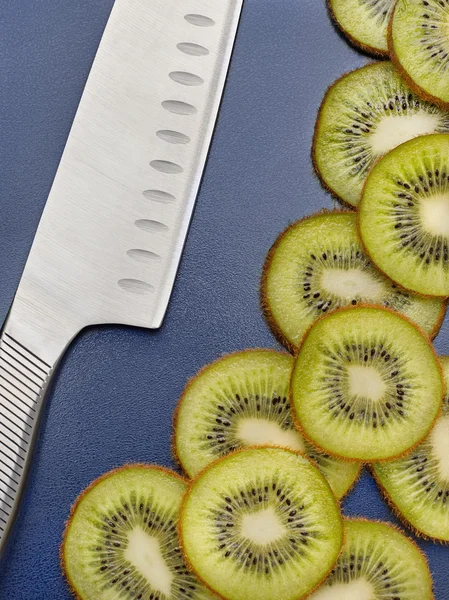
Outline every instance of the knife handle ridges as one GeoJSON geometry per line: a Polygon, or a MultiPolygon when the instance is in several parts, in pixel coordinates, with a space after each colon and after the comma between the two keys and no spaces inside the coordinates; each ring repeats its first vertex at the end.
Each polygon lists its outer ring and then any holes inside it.
{"type": "Polygon", "coordinates": [[[4,548],[7,535],[15,515],[23,486],[37,425],[43,398],[53,368],[4,331],[0,339],[0,555],[4,548]]]}

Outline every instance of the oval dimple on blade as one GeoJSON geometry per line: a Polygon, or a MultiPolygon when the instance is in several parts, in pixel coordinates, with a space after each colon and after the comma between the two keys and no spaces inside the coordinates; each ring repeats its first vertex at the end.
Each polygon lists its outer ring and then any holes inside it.
{"type": "Polygon", "coordinates": [[[190,137],[180,132],[172,130],[160,130],[155,133],[159,138],[169,143],[174,144],[186,144],[191,141],[190,137]]]}
{"type": "Polygon", "coordinates": [[[199,44],[187,42],[182,42],[177,44],[177,48],[182,52],[188,55],[193,56],[207,56],[210,52],[207,48],[199,44]]]}
{"type": "Polygon", "coordinates": [[[198,14],[188,14],[183,18],[189,23],[196,26],[203,27],[211,27],[215,25],[215,21],[211,18],[204,15],[198,14]]]}
{"type": "Polygon", "coordinates": [[[127,251],[127,255],[138,262],[146,263],[148,264],[161,261],[161,256],[154,252],[141,249],[131,249],[127,251]]]}
{"type": "Polygon", "coordinates": [[[199,86],[204,84],[204,80],[199,76],[192,73],[181,71],[174,71],[169,74],[170,79],[182,85],[189,86],[199,86]]]}
{"type": "Polygon", "coordinates": [[[162,102],[162,106],[169,112],[180,115],[184,115],[186,116],[193,115],[197,113],[197,109],[192,105],[188,103],[180,101],[174,100],[167,100],[162,102]]]}
{"type": "Polygon", "coordinates": [[[146,282],[140,280],[134,279],[123,279],[118,281],[118,284],[123,290],[136,294],[144,295],[143,294],[153,293],[155,290],[154,286],[146,282]]]}
{"type": "Polygon", "coordinates": [[[145,219],[140,219],[135,222],[136,226],[144,231],[155,233],[159,233],[164,232],[169,230],[168,226],[161,222],[155,220],[145,219]]]}
{"type": "Polygon", "coordinates": [[[168,174],[178,174],[183,172],[183,168],[176,163],[170,161],[162,160],[155,160],[150,162],[151,167],[160,172],[168,174]]]}
{"type": "Polygon", "coordinates": [[[176,197],[174,195],[162,190],[152,189],[148,189],[143,192],[143,196],[148,200],[155,202],[164,204],[168,204],[176,201],[176,197]]]}

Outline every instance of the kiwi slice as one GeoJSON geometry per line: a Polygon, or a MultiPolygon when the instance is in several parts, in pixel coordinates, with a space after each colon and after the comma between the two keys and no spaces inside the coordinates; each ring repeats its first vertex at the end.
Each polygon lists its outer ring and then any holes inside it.
{"type": "Polygon", "coordinates": [[[226,356],[207,366],[188,384],[182,396],[175,414],[175,424],[174,447],[177,458],[189,477],[194,477],[211,462],[237,449],[257,445],[270,445],[281,446],[307,453],[316,463],[327,479],[336,496],[340,498],[352,487],[360,472],[360,464],[348,463],[331,457],[317,451],[303,438],[294,426],[289,397],[289,384],[294,361],[290,355],[264,349],[251,349],[226,356]]]}
{"type": "Polygon", "coordinates": [[[337,24],[355,46],[367,52],[376,56],[384,56],[388,55],[387,33],[389,20],[392,13],[396,0],[329,0],[329,6],[332,14],[337,24]]]}
{"type": "Polygon", "coordinates": [[[374,263],[392,279],[403,286],[418,293],[435,296],[449,296],[449,135],[434,134],[409,141],[395,149],[378,162],[368,177],[359,211],[359,224],[362,241],[374,263]]]}
{"type": "Polygon", "coordinates": [[[447,0],[398,0],[391,19],[389,34],[389,43],[390,55],[396,66],[411,87],[422,97],[439,104],[445,108],[449,108],[449,39],[448,35],[449,7],[447,0]]]}
{"type": "Polygon", "coordinates": [[[359,203],[366,178],[376,161],[392,149],[404,142],[421,135],[449,132],[449,113],[417,97],[398,75],[391,62],[381,62],[367,65],[340,78],[328,91],[321,106],[315,130],[313,152],[313,158],[316,170],[326,188],[346,203],[355,206],[359,203]]]}
{"type": "Polygon", "coordinates": [[[426,558],[415,543],[390,524],[363,520],[344,520],[345,541],[341,555],[326,582],[308,600],[433,600],[432,581],[426,558]]]}
{"type": "Polygon", "coordinates": [[[174,473],[158,467],[139,465],[129,465],[120,469],[107,473],[92,483],[76,500],[66,527],[61,552],[61,562],[68,581],[77,598],[81,600],[217,600],[216,596],[206,589],[186,566],[179,543],[177,527],[181,501],[187,487],[187,482],[174,473]]]}
{"type": "Polygon", "coordinates": [[[252,448],[233,453],[215,462],[194,481],[186,494],[180,516],[181,541],[187,559],[200,578],[219,594],[230,600],[247,600],[254,597],[260,600],[293,600],[301,598],[315,588],[328,574],[335,563],[342,545],[343,527],[338,505],[325,479],[315,466],[301,454],[282,448],[252,448]]]}
{"type": "MultiPolygon", "coordinates": [[[[443,410],[433,429],[425,441],[406,456],[398,460],[373,465],[373,472],[378,482],[392,506],[402,519],[412,527],[417,533],[436,539],[449,542],[449,394],[447,391],[443,403],[443,410]]],[[[440,357],[447,387],[449,384],[449,357],[440,357]]]]}
{"type": "Polygon", "coordinates": [[[271,249],[264,265],[261,290],[261,300],[266,319],[277,337],[291,352],[296,350],[307,330],[317,318],[331,310],[350,305],[369,303],[385,306],[404,314],[423,328],[428,335],[433,336],[438,332],[446,310],[446,304],[440,299],[419,297],[399,287],[376,269],[366,255],[357,231],[356,214],[349,212],[319,213],[295,223],[282,233],[271,249]]]}
{"type": "Polygon", "coordinates": [[[327,453],[349,459],[366,460],[381,460],[401,455],[424,438],[431,428],[441,408],[444,387],[439,362],[430,342],[411,322],[393,311],[370,306],[340,309],[316,322],[309,331],[299,352],[292,376],[291,389],[294,407],[301,427],[307,437],[327,453]]]}

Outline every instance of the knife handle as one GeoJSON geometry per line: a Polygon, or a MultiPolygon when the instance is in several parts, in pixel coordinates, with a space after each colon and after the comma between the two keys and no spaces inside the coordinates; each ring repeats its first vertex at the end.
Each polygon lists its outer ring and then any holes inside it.
{"type": "Polygon", "coordinates": [[[54,366],[48,364],[3,330],[0,339],[0,556],[5,548],[6,540],[16,513],[24,483],[43,401],[54,366]]]}

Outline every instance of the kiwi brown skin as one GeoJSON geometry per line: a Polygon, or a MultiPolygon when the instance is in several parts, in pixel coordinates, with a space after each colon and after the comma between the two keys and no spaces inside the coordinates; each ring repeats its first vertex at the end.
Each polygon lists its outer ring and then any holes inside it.
{"type": "MultiPolygon", "coordinates": [[[[341,512],[341,502],[336,497],[328,482],[315,463],[305,454],[299,451],[293,450],[289,448],[278,445],[253,445],[240,450],[237,450],[215,460],[198,473],[196,477],[190,480],[188,487],[183,497],[180,510],[180,516],[178,520],[178,536],[183,557],[186,564],[190,570],[206,588],[223,600],[228,600],[218,594],[214,589],[205,582],[195,570],[188,557],[183,545],[182,524],[182,515],[184,511],[186,502],[190,492],[196,482],[204,473],[217,464],[232,456],[239,454],[248,450],[262,450],[272,448],[278,448],[303,457],[319,472],[335,500],[340,513],[340,518],[343,524],[344,522],[341,512]]],[[[296,600],[302,600],[308,597],[316,591],[325,581],[331,572],[334,566],[333,564],[326,574],[318,584],[309,592],[307,596],[301,596],[296,600]]],[[[340,551],[336,560],[340,557],[345,540],[344,525],[342,528],[342,542],[340,551]]]]}
{"type": "MultiPolygon", "coordinates": [[[[355,522],[374,523],[386,526],[395,531],[403,535],[410,542],[424,559],[432,586],[432,600],[436,600],[433,593],[433,587],[434,583],[431,570],[430,572],[427,558],[425,554],[413,539],[406,535],[401,528],[390,522],[380,520],[372,519],[368,519],[365,517],[360,516],[352,517],[348,517],[344,516],[343,523],[348,522],[355,522]]],[[[307,595],[306,599],[310,597],[307,595]]],[[[343,544],[344,546],[345,539],[343,544]]]]}
{"type": "MultiPolygon", "coordinates": [[[[416,324],[404,315],[389,308],[374,304],[361,303],[354,306],[349,306],[336,309],[318,318],[309,328],[303,338],[301,344],[295,357],[299,354],[313,327],[319,322],[331,315],[359,308],[370,308],[379,309],[394,314],[410,324],[423,335],[436,359],[442,382],[443,390],[440,409],[427,431],[420,439],[404,451],[396,455],[383,459],[377,460],[374,462],[383,463],[402,458],[407,455],[415,448],[420,445],[429,434],[442,413],[442,404],[446,389],[443,369],[438,356],[429,338],[423,330],[416,324]]],[[[293,417],[293,422],[295,426],[307,442],[319,452],[325,453],[334,458],[353,463],[358,462],[364,465],[375,461],[361,461],[357,459],[337,455],[321,447],[313,440],[309,437],[303,428],[297,416],[293,399],[292,378],[290,384],[289,396],[293,417]]],[[[294,367],[292,373],[293,378],[294,367]]]]}
{"type": "Polygon", "coordinates": [[[354,49],[361,51],[374,57],[378,59],[388,59],[389,55],[388,50],[384,51],[366,44],[357,39],[348,32],[340,23],[336,17],[334,11],[332,7],[332,0],[327,0],[328,11],[333,23],[337,27],[338,31],[342,33],[344,37],[354,49]]]}
{"type": "Polygon", "coordinates": [[[425,541],[429,541],[444,546],[449,546],[449,541],[433,537],[426,534],[418,529],[412,524],[411,524],[398,508],[378,477],[374,469],[370,463],[368,467],[380,491],[383,498],[396,518],[409,530],[417,537],[425,541]]]}
{"type": "Polygon", "coordinates": [[[64,551],[66,539],[71,523],[80,503],[89,492],[104,480],[116,474],[127,470],[138,469],[156,470],[160,472],[168,474],[187,484],[189,483],[188,480],[172,470],[162,467],[158,465],[141,463],[130,463],[111,470],[103,474],[92,482],[80,493],[71,507],[70,513],[65,525],[59,555],[60,565],[72,594],[76,600],[85,600],[79,596],[75,588],[74,584],[70,578],[66,565],[64,551]]]}
{"type": "Polygon", "coordinates": [[[312,219],[319,215],[333,214],[337,215],[346,214],[352,214],[354,212],[343,208],[339,210],[324,209],[312,215],[308,215],[290,224],[277,238],[271,247],[268,253],[263,266],[262,271],[260,290],[260,304],[263,315],[270,329],[277,340],[287,349],[289,353],[296,357],[298,351],[298,347],[291,343],[286,337],[276,322],[273,315],[267,299],[267,285],[268,275],[274,255],[279,245],[283,239],[290,231],[301,223],[312,219]]]}
{"type": "MultiPolygon", "coordinates": [[[[416,324],[414,324],[416,328],[420,330],[426,338],[433,339],[438,333],[442,325],[446,312],[449,301],[448,296],[438,296],[412,291],[413,294],[419,297],[426,298],[439,298],[444,300],[441,310],[440,317],[430,335],[425,332],[416,324]]],[[[360,200],[357,211],[356,224],[358,236],[361,242],[362,247],[364,251],[378,271],[384,275],[387,278],[394,281],[391,276],[378,266],[373,258],[364,242],[361,231],[360,214],[360,208],[362,205],[364,198],[365,190],[368,183],[369,175],[364,183],[360,200]]],[[[372,171],[384,157],[380,157],[374,164],[371,170],[372,171]]],[[[394,150],[410,142],[410,140],[398,145],[394,150]]],[[[403,286],[396,282],[400,288],[405,289],[403,286]]]]}
{"type": "Polygon", "coordinates": [[[393,21],[397,7],[396,5],[391,15],[387,30],[387,40],[390,59],[396,69],[409,88],[418,96],[426,101],[434,104],[438,107],[443,110],[449,111],[449,103],[431,94],[416,83],[404,68],[401,63],[394,48],[393,31],[393,21]]]}
{"type": "MultiPolygon", "coordinates": [[[[220,362],[223,358],[228,357],[237,356],[249,353],[258,352],[268,353],[279,355],[289,356],[288,352],[265,348],[248,348],[246,349],[229,353],[204,366],[192,377],[188,381],[178,402],[173,415],[172,438],[172,455],[177,464],[190,480],[191,476],[185,469],[182,464],[177,451],[176,440],[176,434],[180,409],[184,402],[188,391],[193,383],[205,372],[210,368],[220,362]]],[[[209,467],[205,467],[197,476],[201,473],[209,467]]],[[[226,454],[223,458],[230,455],[226,454]]]]}

